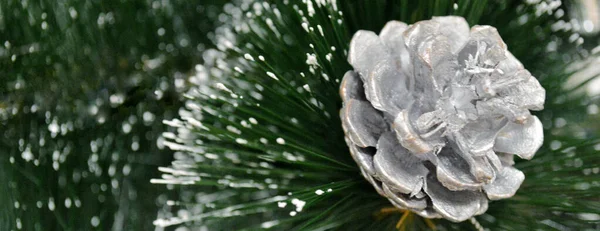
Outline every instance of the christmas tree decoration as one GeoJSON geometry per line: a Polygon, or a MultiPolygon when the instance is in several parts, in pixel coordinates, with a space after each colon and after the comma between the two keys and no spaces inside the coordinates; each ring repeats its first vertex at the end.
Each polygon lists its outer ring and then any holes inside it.
{"type": "Polygon", "coordinates": [[[600,230],[600,167],[600,97],[592,90],[599,56],[598,33],[585,33],[593,13],[579,19],[572,10],[576,0],[419,0],[301,0],[205,0],[192,3],[184,0],[73,1],[0,1],[0,152],[0,226],[0,230],[387,230],[600,230]]]}
{"type": "Polygon", "coordinates": [[[595,226],[586,222],[594,219],[597,194],[571,181],[590,182],[582,169],[593,168],[593,146],[598,142],[592,130],[582,130],[574,118],[589,118],[584,109],[595,101],[576,101],[576,90],[562,87],[573,72],[566,68],[574,60],[585,59],[576,46],[582,42],[570,33],[552,29],[561,16],[557,4],[526,2],[492,2],[452,3],[432,1],[356,1],[332,2],[307,0],[301,3],[248,1],[226,6],[222,26],[215,30],[215,48],[204,53],[204,62],[189,79],[191,87],[184,95],[187,99],[178,119],[165,122],[177,131],[164,134],[165,145],[175,151],[175,160],[169,167],[159,168],[163,175],[151,182],[175,187],[183,192],[181,197],[171,197],[153,224],[162,227],[204,227],[209,229],[340,230],[422,230],[431,229],[460,230],[485,229],[520,230],[565,227],[589,228],[595,226]],[[560,198],[567,198],[575,204],[563,204],[560,198]],[[436,15],[459,15],[444,18],[436,15]]]}
{"type": "Polygon", "coordinates": [[[447,16],[419,22],[409,26],[399,21],[389,21],[378,35],[369,31],[357,31],[350,43],[348,61],[355,68],[344,75],[340,88],[340,93],[344,106],[340,113],[350,151],[365,177],[371,182],[378,192],[400,208],[412,210],[424,217],[433,218],[443,217],[453,221],[462,221],[485,212],[488,207],[488,201],[508,198],[514,195],[524,179],[523,173],[513,167],[513,155],[530,160],[543,143],[543,129],[540,120],[528,111],[544,109],[545,91],[539,83],[509,51],[495,28],[488,26],[475,26],[470,29],[463,17],[447,16]]]}

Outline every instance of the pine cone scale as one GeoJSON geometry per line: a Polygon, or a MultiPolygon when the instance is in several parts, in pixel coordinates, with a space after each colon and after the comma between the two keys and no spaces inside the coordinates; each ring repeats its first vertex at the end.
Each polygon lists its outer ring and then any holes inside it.
{"type": "Polygon", "coordinates": [[[395,141],[395,138],[392,133],[387,133],[382,135],[377,145],[377,152],[374,158],[374,165],[377,173],[376,178],[383,182],[389,187],[395,191],[400,193],[413,195],[419,192],[423,184],[422,179],[427,175],[428,171],[423,164],[421,160],[412,155],[405,149],[395,141]]]}
{"type": "MultiPolygon", "coordinates": [[[[406,195],[392,191],[385,183],[382,188],[383,188],[383,192],[387,195],[395,195],[395,197],[391,197],[390,200],[394,203],[400,205],[404,208],[419,210],[422,210],[427,208],[427,200],[424,198],[418,198],[414,197],[412,198],[406,195]]],[[[423,184],[422,182],[421,187],[423,184]]]]}
{"type": "Polygon", "coordinates": [[[513,196],[516,192],[525,178],[524,174],[520,171],[511,166],[505,166],[504,170],[497,176],[495,181],[490,184],[483,186],[483,188],[487,196],[491,200],[496,200],[509,198],[513,196]]]}
{"type": "Polygon", "coordinates": [[[488,202],[483,193],[476,191],[452,191],[443,186],[436,178],[431,175],[429,176],[426,181],[424,189],[429,196],[433,204],[433,208],[445,218],[457,222],[463,221],[475,215],[483,214],[487,210],[488,202]]]}
{"type": "Polygon", "coordinates": [[[454,152],[448,150],[444,150],[438,154],[437,162],[436,175],[439,181],[446,187],[451,190],[455,191],[463,189],[476,190],[480,189],[483,184],[482,182],[478,182],[475,178],[470,172],[468,163],[464,159],[454,152]]]}
{"type": "Polygon", "coordinates": [[[345,110],[342,110],[341,116],[342,116],[344,126],[343,127],[345,131],[349,134],[349,139],[355,144],[360,147],[375,147],[377,143],[377,139],[385,129],[385,124],[379,112],[378,112],[371,106],[367,102],[351,99],[346,102],[345,110]]]}
{"type": "Polygon", "coordinates": [[[514,123],[510,123],[500,131],[495,141],[494,151],[504,153],[513,153],[521,158],[529,160],[541,146],[543,142],[543,136],[535,136],[531,134],[543,134],[543,126],[537,117],[533,116],[526,124],[522,125],[514,123]]]}

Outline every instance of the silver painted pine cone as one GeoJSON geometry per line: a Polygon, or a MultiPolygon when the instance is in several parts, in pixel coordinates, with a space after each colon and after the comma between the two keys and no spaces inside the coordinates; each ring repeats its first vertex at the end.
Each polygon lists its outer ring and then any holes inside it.
{"type": "Polygon", "coordinates": [[[344,103],[340,114],[350,151],[365,177],[381,195],[386,197],[397,207],[411,210],[424,217],[433,218],[445,218],[452,221],[459,222],[487,211],[488,201],[512,197],[524,180],[524,174],[513,166],[513,154],[525,159],[531,159],[543,142],[542,124],[537,117],[531,115],[529,110],[542,110],[545,98],[545,91],[538,82],[507,49],[496,29],[489,26],[475,26],[470,29],[463,17],[437,17],[408,26],[402,22],[390,21],[378,35],[369,31],[358,31],[353,37],[350,45],[348,59],[354,70],[346,72],[339,91],[344,103]]]}

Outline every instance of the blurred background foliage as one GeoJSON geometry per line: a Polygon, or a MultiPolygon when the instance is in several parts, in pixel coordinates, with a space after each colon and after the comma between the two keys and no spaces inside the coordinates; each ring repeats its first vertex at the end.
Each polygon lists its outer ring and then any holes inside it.
{"type": "Polygon", "coordinates": [[[72,0],[12,1],[0,1],[0,163],[0,202],[4,205],[0,212],[0,230],[22,229],[27,230],[153,230],[152,221],[156,216],[165,187],[149,184],[149,179],[158,176],[157,167],[165,165],[173,158],[171,152],[162,148],[159,138],[162,132],[168,130],[161,120],[173,118],[182,104],[178,92],[185,90],[184,78],[202,59],[202,53],[216,24],[223,2],[207,0],[193,2],[180,0],[162,1],[137,0],[129,1],[76,1],[72,0]]]}
{"type": "MultiPolygon", "coordinates": [[[[0,183],[0,230],[154,230],[153,222],[170,198],[193,198],[196,188],[173,190],[172,186],[149,184],[150,179],[161,177],[157,167],[170,165],[174,153],[163,146],[162,132],[176,130],[163,125],[162,121],[176,118],[184,102],[182,93],[188,91],[188,76],[193,75],[204,61],[205,50],[214,46],[215,29],[228,18],[222,14],[226,1],[144,0],[87,1],[65,0],[15,1],[0,1],[0,183]]],[[[590,60],[590,51],[598,45],[597,34],[553,29],[559,19],[556,14],[537,17],[536,8],[521,1],[475,0],[451,1],[403,1],[399,0],[339,1],[339,5],[348,28],[344,39],[348,40],[356,29],[379,31],[387,20],[396,19],[411,22],[451,12],[465,16],[471,24],[489,24],[497,27],[511,50],[540,80],[548,91],[547,110],[538,114],[546,126],[547,141],[537,158],[520,166],[530,177],[516,198],[510,201],[495,202],[489,212],[495,216],[482,216],[482,224],[503,229],[521,230],[530,228],[564,230],[574,227],[598,228],[597,217],[581,215],[599,207],[597,174],[598,170],[598,96],[584,90],[594,78],[589,73],[565,87],[575,73],[597,65],[598,61],[590,60]],[[535,200],[539,194],[550,195],[543,199],[535,200]],[[578,223],[583,219],[591,220],[585,225],[578,223]],[[514,216],[523,210],[527,216],[514,216]],[[453,12],[454,2],[460,6],[453,12]]],[[[370,198],[375,202],[364,204],[358,197],[331,214],[341,217],[362,212],[346,213],[340,209],[356,209],[359,204],[370,210],[354,222],[363,222],[386,201],[370,193],[363,198],[370,198]]],[[[570,22],[569,13],[585,19],[586,1],[572,0],[560,6],[565,21],[570,22]]],[[[392,227],[399,217],[392,215],[373,227],[392,227]]],[[[373,191],[363,182],[358,185],[353,182],[347,188],[373,191]]],[[[348,199],[341,197],[321,203],[323,208],[348,199]]],[[[290,54],[302,56],[297,63],[303,64],[305,50],[292,50],[290,54]]],[[[333,222],[335,218],[321,223],[309,220],[313,228],[333,222]]],[[[254,42],[261,38],[246,36],[243,41],[254,42]]],[[[473,228],[448,223],[448,228],[473,228]]],[[[347,64],[342,64],[337,72],[346,70],[347,64]]],[[[289,26],[298,31],[303,30],[295,24],[289,26]]]]}

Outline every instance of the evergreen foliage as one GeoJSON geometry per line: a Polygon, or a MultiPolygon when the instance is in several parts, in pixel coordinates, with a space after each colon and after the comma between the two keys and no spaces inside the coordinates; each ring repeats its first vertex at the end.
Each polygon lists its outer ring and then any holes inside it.
{"type": "MultiPolygon", "coordinates": [[[[393,229],[403,213],[391,213],[385,216],[389,203],[375,193],[362,177],[350,157],[344,142],[338,114],[341,105],[337,92],[340,79],[349,68],[346,59],[347,46],[352,35],[358,29],[379,31],[388,20],[398,20],[411,23],[438,15],[461,15],[471,24],[488,24],[497,27],[510,50],[541,82],[547,90],[547,109],[537,114],[545,123],[546,143],[531,163],[518,163],[517,168],[524,170],[527,178],[521,189],[514,198],[491,203],[489,212],[478,219],[482,226],[493,230],[566,229],[597,229],[597,221],[589,221],[598,210],[594,165],[598,161],[596,129],[582,129],[588,118],[586,107],[597,102],[588,97],[574,94],[573,89],[565,89],[564,83],[572,74],[567,67],[590,54],[579,48],[583,39],[572,40],[573,32],[551,29],[557,20],[567,20],[563,13],[553,14],[558,9],[516,1],[460,1],[455,3],[442,1],[340,1],[337,5],[321,4],[325,1],[281,2],[241,1],[238,10],[231,10],[227,21],[217,31],[216,50],[211,50],[204,66],[197,74],[197,86],[187,93],[186,112],[180,113],[181,119],[169,123],[178,129],[178,134],[168,134],[169,146],[179,154],[171,168],[162,169],[167,175],[155,183],[180,184],[183,190],[195,194],[172,202],[173,210],[182,209],[192,214],[156,220],[158,225],[204,226],[210,229],[225,229],[246,227],[250,230],[268,227],[277,230],[376,230],[393,229]]],[[[427,229],[428,219],[406,218],[399,228],[404,229],[418,228],[427,229]]],[[[440,229],[474,229],[473,224],[455,224],[441,220],[433,220],[440,229]]]]}
{"type": "Polygon", "coordinates": [[[59,1],[0,1],[0,145],[0,203],[0,230],[154,230],[151,220],[156,216],[163,188],[149,183],[150,178],[159,176],[156,169],[172,160],[171,153],[157,145],[157,140],[166,128],[162,123],[163,119],[173,118],[181,104],[178,93],[183,88],[174,84],[176,79],[182,79],[201,59],[202,52],[208,40],[206,34],[213,30],[222,3],[193,4],[186,1],[59,1]]]}
{"type": "Polygon", "coordinates": [[[598,56],[589,52],[599,38],[591,36],[583,38],[573,31],[556,27],[558,21],[570,22],[564,3],[558,8],[540,5],[553,1],[446,0],[268,1],[236,0],[229,3],[218,1],[97,1],[0,1],[0,130],[3,134],[0,143],[0,194],[0,230],[147,230],[165,226],[215,230],[393,230],[397,229],[412,230],[430,229],[432,223],[440,230],[471,230],[476,227],[468,222],[457,224],[442,220],[427,220],[397,211],[366,182],[348,153],[338,115],[341,104],[338,93],[339,81],[350,67],[346,60],[348,44],[353,33],[360,29],[379,31],[388,20],[399,20],[409,24],[438,15],[461,15],[472,25],[492,25],[498,29],[509,49],[541,83],[547,91],[545,110],[536,114],[545,126],[545,144],[532,160],[515,164],[527,177],[516,197],[491,203],[487,213],[476,218],[483,227],[492,230],[600,230],[599,135],[598,96],[590,96],[581,91],[586,85],[565,86],[565,82],[576,72],[592,64],[586,61],[598,56]]]}

